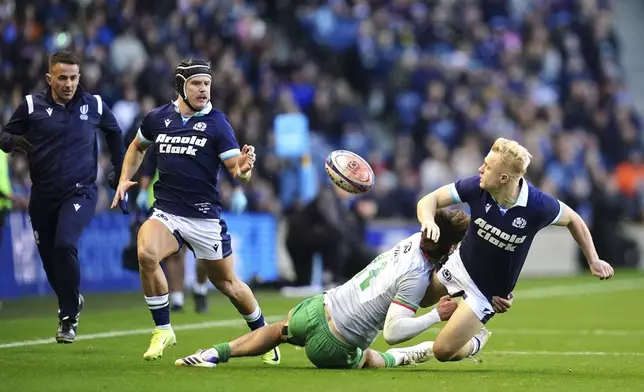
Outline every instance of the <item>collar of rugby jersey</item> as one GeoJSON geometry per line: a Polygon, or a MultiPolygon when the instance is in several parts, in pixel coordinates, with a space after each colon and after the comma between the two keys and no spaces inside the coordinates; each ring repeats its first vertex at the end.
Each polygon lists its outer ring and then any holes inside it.
{"type": "Polygon", "coordinates": [[[516,207],[526,207],[528,202],[529,196],[529,186],[527,181],[523,176],[520,180],[521,184],[521,188],[516,202],[515,204],[508,208],[502,207],[490,193],[490,195],[495,202],[496,202],[498,207],[500,211],[504,214],[510,209],[516,207]]]}
{"type": "Polygon", "coordinates": [[[520,181],[522,182],[521,187],[519,195],[517,201],[514,206],[526,207],[528,202],[529,194],[529,187],[528,183],[526,179],[522,177],[520,181]]]}
{"type": "MultiPolygon", "coordinates": [[[[188,117],[198,117],[203,116],[210,113],[211,112],[213,108],[211,102],[208,102],[205,108],[198,112],[197,112],[190,116],[185,116],[188,117]]],[[[172,102],[174,106],[175,112],[181,114],[178,105],[178,100],[174,101],[172,101],[172,102]]]]}

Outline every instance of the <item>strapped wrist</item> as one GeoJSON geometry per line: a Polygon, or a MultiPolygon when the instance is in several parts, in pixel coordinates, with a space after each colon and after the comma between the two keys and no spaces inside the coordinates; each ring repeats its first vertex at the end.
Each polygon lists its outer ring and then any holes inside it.
{"type": "Polygon", "coordinates": [[[238,167],[237,176],[239,178],[244,179],[248,179],[248,178],[250,175],[250,169],[248,172],[244,173],[243,174],[239,168],[238,167]]]}

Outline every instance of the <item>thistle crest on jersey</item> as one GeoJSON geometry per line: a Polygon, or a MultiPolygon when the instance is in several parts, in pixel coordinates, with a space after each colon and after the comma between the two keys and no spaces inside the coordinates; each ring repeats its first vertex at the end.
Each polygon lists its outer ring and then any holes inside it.
{"type": "Polygon", "coordinates": [[[207,127],[206,123],[202,122],[198,122],[198,123],[194,125],[193,129],[196,130],[201,131],[205,131],[205,130],[207,127]]]}

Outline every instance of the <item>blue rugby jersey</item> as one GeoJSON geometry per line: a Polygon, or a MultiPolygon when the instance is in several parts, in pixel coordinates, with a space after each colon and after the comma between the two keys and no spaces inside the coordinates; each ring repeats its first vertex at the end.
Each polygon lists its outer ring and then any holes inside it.
{"type": "Polygon", "coordinates": [[[490,300],[493,296],[506,297],[514,288],[527,256],[534,237],[541,229],[557,222],[563,214],[563,204],[556,199],[533,186],[526,180],[522,178],[520,193],[516,204],[508,209],[499,206],[490,193],[480,188],[480,175],[462,179],[449,186],[455,203],[467,203],[471,210],[471,223],[459,250],[462,261],[471,278],[484,295],[490,300]]]}
{"type": "Polygon", "coordinates": [[[70,102],[64,105],[55,102],[50,87],[39,94],[28,95],[15,111],[0,136],[0,150],[9,151],[12,137],[20,136],[25,137],[32,145],[28,158],[30,174],[33,185],[32,194],[49,199],[63,198],[77,188],[93,185],[97,179],[98,155],[97,129],[104,132],[106,143],[111,155],[111,160],[116,173],[120,173],[124,152],[123,134],[112,112],[99,95],[93,95],[85,92],[80,85],[70,102]]]}
{"type": "Polygon", "coordinates": [[[159,177],[154,186],[155,203],[153,207],[178,216],[197,218],[220,219],[222,206],[217,184],[217,173],[223,162],[240,154],[240,149],[232,128],[224,114],[212,108],[210,102],[205,109],[189,117],[185,117],[180,114],[176,103],[170,103],[156,108],[145,116],[138,134],[139,140],[145,144],[153,145],[148,153],[155,153],[159,177]]]}

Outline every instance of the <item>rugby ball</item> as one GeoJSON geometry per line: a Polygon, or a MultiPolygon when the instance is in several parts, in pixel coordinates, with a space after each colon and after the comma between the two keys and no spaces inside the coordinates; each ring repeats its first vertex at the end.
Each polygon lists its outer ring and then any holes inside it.
{"type": "Polygon", "coordinates": [[[374,172],[368,163],[359,155],[347,150],[337,150],[330,153],[327,158],[325,164],[326,173],[336,186],[348,192],[354,194],[358,194],[365,193],[371,190],[374,184],[374,172]]]}

